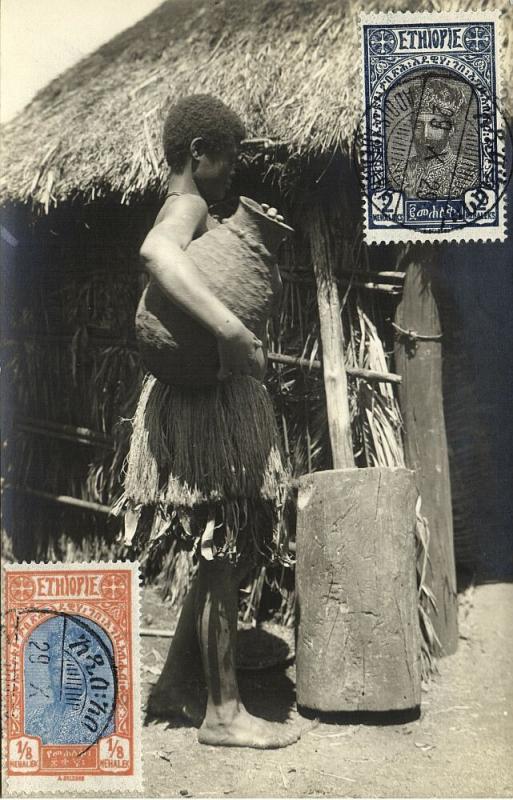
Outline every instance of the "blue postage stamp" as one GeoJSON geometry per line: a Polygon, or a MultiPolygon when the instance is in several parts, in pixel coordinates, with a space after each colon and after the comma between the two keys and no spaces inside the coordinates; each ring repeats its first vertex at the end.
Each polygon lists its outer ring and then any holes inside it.
{"type": "Polygon", "coordinates": [[[139,581],[137,564],[125,562],[71,564],[10,564],[5,567],[3,605],[5,681],[3,699],[5,703],[5,733],[4,762],[9,790],[33,794],[57,792],[73,795],[100,791],[121,793],[142,789],[140,731],[139,652],[138,643],[139,581]]]}
{"type": "Polygon", "coordinates": [[[365,233],[367,242],[505,240],[505,190],[512,170],[506,161],[506,140],[511,133],[500,111],[501,83],[499,56],[499,13],[492,11],[481,12],[368,14],[361,17],[365,111],[360,132],[360,157],[363,170],[365,233]]]}

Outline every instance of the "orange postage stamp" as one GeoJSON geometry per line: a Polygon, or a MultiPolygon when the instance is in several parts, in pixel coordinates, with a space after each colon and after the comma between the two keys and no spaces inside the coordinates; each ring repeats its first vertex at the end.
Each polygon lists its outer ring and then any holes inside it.
{"type": "Polygon", "coordinates": [[[9,790],[17,792],[69,792],[73,782],[73,792],[112,791],[121,793],[142,789],[138,636],[139,612],[139,582],[137,564],[121,562],[80,564],[14,564],[6,566],[4,587],[5,665],[5,763],[9,790]]]}

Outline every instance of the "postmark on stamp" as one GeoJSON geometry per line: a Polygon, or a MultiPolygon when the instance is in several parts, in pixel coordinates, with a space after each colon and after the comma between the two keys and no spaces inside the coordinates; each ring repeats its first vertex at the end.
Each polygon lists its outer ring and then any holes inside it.
{"type": "Polygon", "coordinates": [[[368,14],[361,17],[365,113],[358,134],[364,193],[366,242],[504,240],[506,235],[505,208],[505,189],[511,174],[511,165],[507,164],[505,141],[511,134],[500,111],[499,14],[493,11],[480,12],[368,14]]]}
{"type": "Polygon", "coordinates": [[[138,652],[139,584],[137,565],[125,562],[80,564],[15,564],[6,566],[4,586],[3,611],[5,629],[4,650],[5,694],[5,763],[9,789],[16,792],[36,793],[55,792],[70,794],[112,791],[121,794],[142,788],[140,724],[139,656],[138,652]]]}

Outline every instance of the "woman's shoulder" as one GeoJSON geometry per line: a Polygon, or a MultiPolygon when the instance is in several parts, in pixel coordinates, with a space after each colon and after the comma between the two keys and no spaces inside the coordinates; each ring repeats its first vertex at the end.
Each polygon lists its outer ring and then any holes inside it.
{"type": "Polygon", "coordinates": [[[170,192],[166,197],[155,221],[155,225],[179,217],[193,219],[199,226],[205,226],[208,213],[208,207],[206,201],[199,195],[191,193],[186,193],[170,192]]]}
{"type": "Polygon", "coordinates": [[[166,195],[164,203],[161,210],[166,210],[171,211],[171,209],[183,211],[185,209],[190,209],[203,214],[206,216],[208,211],[208,207],[206,201],[201,195],[193,193],[177,192],[171,192],[166,195]]]}

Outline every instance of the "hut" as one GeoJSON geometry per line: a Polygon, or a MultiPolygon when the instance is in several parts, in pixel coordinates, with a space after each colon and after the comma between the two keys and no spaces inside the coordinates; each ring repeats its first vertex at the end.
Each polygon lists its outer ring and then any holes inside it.
{"type": "MultiPolygon", "coordinates": [[[[240,192],[279,207],[298,235],[280,259],[285,295],[271,332],[272,366],[268,379],[275,401],[286,454],[296,475],[332,466],[321,367],[321,347],[313,264],[329,265],[339,288],[355,457],[357,465],[402,465],[404,454],[392,359],[395,332],[391,324],[405,277],[403,249],[362,244],[358,178],[354,157],[355,134],[361,116],[358,23],[359,4],[328,0],[167,0],[155,11],[50,83],[4,130],[4,172],[0,186],[3,231],[4,305],[2,320],[6,367],[4,421],[5,532],[15,558],[103,558],[118,552],[119,521],[108,513],[118,496],[129,427],[140,385],[141,372],[133,337],[133,313],[144,282],[138,262],[138,249],[154,218],[166,186],[167,171],[159,139],[167,104],[185,94],[200,91],[218,95],[245,118],[250,135],[233,188],[234,196],[216,211],[228,216],[240,192]]],[[[465,420],[467,436],[453,436],[452,466],[456,491],[456,545],[461,564],[474,569],[479,559],[475,532],[469,531],[469,482],[480,483],[473,470],[481,445],[467,423],[478,411],[470,390],[452,405],[465,420]]],[[[190,566],[185,556],[169,552],[166,563],[177,602],[186,587],[190,566]]],[[[284,621],[291,618],[293,602],[290,575],[272,576],[280,588],[276,608],[284,621]]],[[[264,585],[262,573],[254,578],[245,613],[256,614],[264,585]]],[[[419,571],[426,562],[424,523],[419,509],[419,571]]],[[[447,318],[454,320],[451,285],[446,290],[447,318]]],[[[421,606],[430,607],[429,590],[421,583],[421,606]]],[[[412,4],[394,0],[384,6],[402,11],[412,4]]],[[[364,10],[384,10],[383,3],[368,2],[364,10]]],[[[425,0],[421,7],[435,11],[439,4],[425,0]]],[[[154,564],[146,564],[147,575],[155,574],[154,564]]],[[[470,386],[469,369],[462,384],[470,386]]]]}

